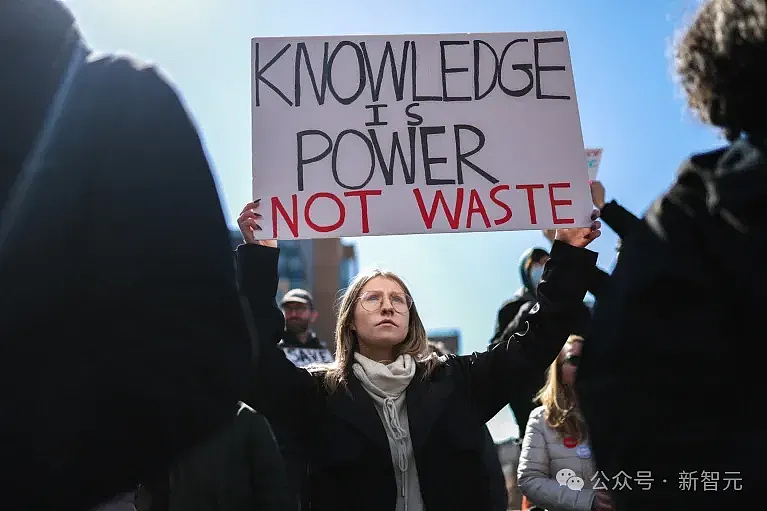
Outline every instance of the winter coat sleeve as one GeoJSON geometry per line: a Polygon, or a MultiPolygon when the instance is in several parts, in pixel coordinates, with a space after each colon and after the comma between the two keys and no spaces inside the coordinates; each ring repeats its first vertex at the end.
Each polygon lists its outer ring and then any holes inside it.
{"type": "Polygon", "coordinates": [[[559,352],[577,322],[583,306],[582,301],[586,292],[587,272],[591,271],[596,261],[597,254],[588,250],[578,248],[556,241],[552,247],[551,258],[546,264],[542,281],[538,288],[538,301],[519,330],[501,342],[491,346],[486,352],[453,358],[453,363],[469,382],[473,409],[477,419],[483,423],[490,419],[522,390],[529,391],[531,382],[537,382],[559,352]]]}
{"type": "Polygon", "coordinates": [[[544,433],[545,423],[545,408],[539,407],[531,413],[523,441],[519,461],[517,475],[518,486],[523,494],[536,504],[545,508],[563,511],[590,511],[595,495],[595,491],[590,489],[573,490],[564,485],[560,485],[551,472],[546,437],[544,433]]]}
{"type": "Polygon", "coordinates": [[[490,343],[491,344],[495,343],[502,339],[503,333],[511,321],[517,316],[520,309],[522,307],[526,304],[525,297],[521,297],[513,298],[504,302],[502,306],[498,309],[495,331],[490,343]]]}
{"type": "Polygon", "coordinates": [[[282,350],[277,347],[284,329],[284,317],[276,303],[279,249],[252,244],[238,246],[237,253],[237,263],[239,287],[251,310],[260,343],[259,362],[253,374],[248,402],[267,417],[270,422],[281,430],[286,428],[298,439],[311,437],[309,433],[316,422],[315,418],[324,404],[324,394],[319,378],[310,374],[306,369],[299,368],[289,361],[282,350]]]}
{"type": "Polygon", "coordinates": [[[600,212],[600,216],[603,221],[622,239],[628,236],[641,222],[641,220],[614,200],[605,205],[600,212]]]}

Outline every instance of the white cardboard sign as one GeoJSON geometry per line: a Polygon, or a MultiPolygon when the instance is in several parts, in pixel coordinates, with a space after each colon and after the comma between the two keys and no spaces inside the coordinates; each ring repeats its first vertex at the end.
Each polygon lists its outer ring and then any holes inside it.
{"type": "Polygon", "coordinates": [[[591,202],[583,159],[584,149],[567,37],[564,32],[278,38],[253,38],[251,61],[253,173],[253,197],[261,199],[262,238],[288,239],[397,234],[519,230],[589,226],[591,202]]]}
{"type": "Polygon", "coordinates": [[[334,358],[332,354],[329,350],[325,349],[294,347],[284,347],[283,350],[288,360],[298,367],[306,367],[313,364],[328,364],[333,362],[334,358]]]}

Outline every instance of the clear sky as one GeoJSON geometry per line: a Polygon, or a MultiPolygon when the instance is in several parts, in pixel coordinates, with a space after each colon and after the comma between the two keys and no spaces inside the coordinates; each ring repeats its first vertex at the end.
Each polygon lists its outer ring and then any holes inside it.
{"type": "MultiPolygon", "coordinates": [[[[638,2],[607,0],[473,0],[388,0],[382,3],[345,0],[271,0],[68,0],[89,43],[99,51],[124,51],[159,65],[175,83],[201,131],[231,224],[250,197],[251,175],[250,38],[260,36],[483,32],[563,30],[568,34],[585,146],[605,148],[599,175],[609,194],[638,215],[669,185],[681,161],[693,153],[723,144],[715,132],[700,125],[684,108],[684,102],[671,74],[670,50],[674,35],[696,8],[696,0],[645,0],[638,2]]],[[[380,265],[398,272],[408,283],[428,328],[460,328],[464,352],[484,349],[492,333],[497,307],[520,286],[517,268],[520,253],[529,246],[550,246],[539,232],[523,232],[355,238],[361,267],[380,265]]],[[[607,229],[592,247],[600,253],[599,264],[608,268],[614,255],[615,235],[607,229]]],[[[505,410],[489,425],[497,441],[517,434],[509,412],[505,410]]]]}

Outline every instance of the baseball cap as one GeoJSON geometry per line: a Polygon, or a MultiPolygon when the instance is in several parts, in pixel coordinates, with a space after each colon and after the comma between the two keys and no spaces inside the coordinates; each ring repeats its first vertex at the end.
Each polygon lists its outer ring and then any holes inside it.
{"type": "Polygon", "coordinates": [[[300,303],[305,304],[312,308],[313,308],[313,299],[312,295],[307,290],[295,288],[290,290],[285,294],[280,302],[280,305],[283,305],[287,303],[300,303]]]}

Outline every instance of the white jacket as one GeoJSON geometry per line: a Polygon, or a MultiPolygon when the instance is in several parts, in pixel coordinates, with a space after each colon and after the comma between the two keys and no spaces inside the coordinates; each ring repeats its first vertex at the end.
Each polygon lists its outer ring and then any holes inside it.
{"type": "Polygon", "coordinates": [[[545,408],[541,406],[532,411],[527,424],[518,466],[517,483],[522,493],[533,503],[550,511],[587,511],[591,509],[595,494],[594,486],[596,470],[588,443],[575,445],[547,425],[545,418],[545,408]],[[581,478],[582,488],[577,479],[571,477],[581,478]],[[562,482],[558,482],[557,473],[562,482]]]}

